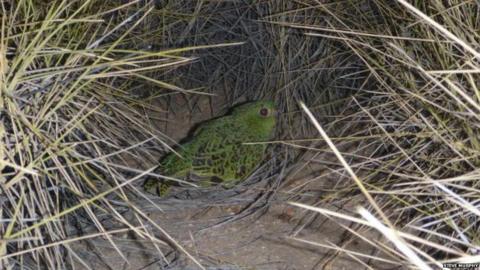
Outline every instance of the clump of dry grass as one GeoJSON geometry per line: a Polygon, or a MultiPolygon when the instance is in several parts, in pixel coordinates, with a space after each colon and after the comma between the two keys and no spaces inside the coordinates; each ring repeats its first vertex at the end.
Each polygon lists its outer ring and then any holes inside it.
{"type": "MultiPolygon", "coordinates": [[[[282,24],[303,31],[308,38],[328,39],[344,48],[363,62],[363,70],[357,73],[364,80],[357,94],[337,120],[324,127],[343,127],[324,134],[321,140],[331,140],[332,144],[316,143],[317,151],[333,151],[336,145],[353,142],[356,148],[347,152],[334,152],[337,160],[345,160],[342,164],[326,164],[337,177],[335,187],[321,200],[342,207],[342,211],[332,211],[324,207],[311,209],[331,218],[336,218],[344,229],[351,232],[352,238],[367,243],[376,251],[372,254],[356,251],[350,245],[351,241],[340,245],[329,243],[314,243],[347,255],[368,267],[379,264],[400,267],[427,269],[441,268],[445,262],[478,262],[479,241],[478,237],[479,195],[477,180],[479,175],[478,164],[479,138],[476,130],[479,126],[480,98],[478,89],[479,49],[478,1],[413,1],[371,1],[324,1],[313,6],[304,1],[305,9],[313,10],[324,19],[320,22],[285,20],[282,24]],[[352,213],[356,193],[362,207],[357,214],[352,213]],[[385,238],[371,237],[373,231],[379,231],[385,238]],[[343,222],[351,222],[358,225],[354,230],[343,222]]],[[[318,200],[304,192],[301,201],[315,204],[318,200]]],[[[323,179],[318,178],[303,185],[305,191],[323,179]]],[[[312,157],[311,163],[319,162],[318,158],[312,157]]]]}
{"type": "Polygon", "coordinates": [[[172,84],[173,79],[168,81],[155,78],[153,72],[166,71],[191,62],[193,58],[181,56],[183,52],[198,49],[194,47],[154,50],[143,44],[136,44],[138,30],[154,10],[152,3],[144,4],[139,1],[132,1],[122,5],[115,1],[23,1],[1,2],[0,71],[0,105],[1,111],[0,142],[0,269],[25,268],[67,269],[71,265],[82,265],[88,269],[91,265],[79,255],[71,245],[77,241],[100,237],[106,240],[122,259],[128,260],[116,243],[117,237],[133,233],[139,238],[153,245],[151,250],[164,260],[162,252],[173,245],[179,250],[184,250],[129,199],[132,193],[142,196],[135,183],[150,171],[141,166],[153,159],[148,147],[166,145],[167,137],[151,126],[150,119],[139,109],[152,109],[150,105],[139,97],[136,87],[143,83],[157,88],[159,92],[189,91],[172,84]],[[82,234],[78,235],[72,226],[83,223],[82,234]]]}
{"type": "Polygon", "coordinates": [[[234,189],[220,192],[211,189],[199,200],[168,201],[175,207],[242,205],[244,209],[228,217],[229,222],[265,210],[287,198],[310,204],[330,203],[344,211],[321,208],[309,208],[326,216],[355,224],[338,223],[353,236],[376,249],[376,253],[357,252],[346,243],[311,243],[342,252],[367,266],[376,263],[424,268],[438,266],[444,260],[473,259],[478,249],[477,224],[477,159],[478,137],[476,133],[479,94],[477,84],[478,63],[477,3],[461,2],[447,7],[439,1],[414,2],[420,11],[404,3],[375,0],[355,1],[195,1],[135,1],[122,5],[117,1],[85,1],[19,1],[2,8],[2,31],[0,46],[1,125],[0,234],[0,267],[39,267],[63,269],[72,264],[90,265],[71,245],[77,240],[102,237],[125,261],[124,247],[132,243],[119,245],[119,238],[131,232],[139,239],[154,245],[147,251],[169,264],[172,247],[185,251],[136,204],[138,196],[148,201],[136,184],[150,170],[144,166],[159,158],[153,151],[166,152],[173,141],[159,131],[152,111],[166,114],[156,103],[161,100],[172,113],[185,109],[176,102],[183,97],[192,115],[212,111],[217,114],[239,101],[266,98],[275,100],[281,115],[277,142],[272,142],[271,157],[251,178],[234,189]],[[283,182],[287,174],[295,174],[310,166],[328,168],[312,179],[301,179],[294,188],[283,182]],[[361,218],[348,211],[353,202],[362,202],[361,218]],[[316,117],[307,117],[297,104],[304,101],[316,117]],[[335,184],[327,187],[323,178],[333,175],[335,184]],[[389,239],[371,237],[373,228],[389,239]],[[69,230],[74,226],[81,227],[82,234],[69,230]],[[318,139],[317,132],[323,128],[326,133],[318,139]],[[208,109],[201,101],[209,98],[208,109]],[[311,125],[315,118],[323,125],[311,125]]]}

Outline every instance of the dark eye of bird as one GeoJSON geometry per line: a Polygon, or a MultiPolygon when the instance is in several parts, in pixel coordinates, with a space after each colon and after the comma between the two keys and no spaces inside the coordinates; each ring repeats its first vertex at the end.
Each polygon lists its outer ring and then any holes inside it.
{"type": "Polygon", "coordinates": [[[269,112],[270,111],[266,108],[262,108],[260,111],[260,115],[264,117],[268,116],[269,112]]]}

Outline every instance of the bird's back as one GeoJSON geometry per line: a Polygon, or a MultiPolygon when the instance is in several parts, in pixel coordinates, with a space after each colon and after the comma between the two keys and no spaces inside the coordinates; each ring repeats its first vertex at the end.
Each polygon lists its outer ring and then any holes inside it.
{"type": "Polygon", "coordinates": [[[194,137],[189,141],[182,145],[178,151],[181,157],[173,153],[168,154],[161,162],[161,167],[164,174],[171,176],[182,177],[186,176],[189,172],[201,177],[217,177],[226,182],[230,182],[244,178],[252,171],[261,160],[265,147],[262,145],[247,145],[242,143],[249,142],[255,142],[268,139],[269,138],[262,138],[254,133],[249,132],[248,127],[237,122],[230,115],[222,118],[209,121],[202,126],[195,133],[194,137]]]}

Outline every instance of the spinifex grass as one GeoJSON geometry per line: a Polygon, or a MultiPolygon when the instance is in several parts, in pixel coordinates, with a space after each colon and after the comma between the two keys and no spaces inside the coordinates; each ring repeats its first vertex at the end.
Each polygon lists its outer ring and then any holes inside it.
{"type": "Polygon", "coordinates": [[[170,244],[177,245],[163,229],[154,223],[129,200],[127,193],[139,191],[133,184],[149,171],[143,171],[138,164],[148,164],[148,152],[144,147],[153,142],[157,145],[166,145],[164,136],[150,127],[147,117],[139,113],[139,108],[151,106],[137,99],[134,86],[143,83],[156,87],[162,92],[189,91],[151,77],[152,71],[167,70],[188,63],[192,58],[180,56],[183,52],[200,48],[194,47],[157,51],[134,49],[135,34],[153,9],[152,5],[141,5],[135,0],[121,6],[114,1],[2,1],[0,5],[1,20],[0,45],[0,140],[0,269],[31,268],[64,269],[73,264],[89,265],[70,246],[74,241],[102,236],[126,260],[120,249],[116,245],[113,237],[130,231],[155,245],[158,252],[166,243],[158,239],[145,225],[149,224],[170,244]],[[70,224],[82,219],[94,224],[81,235],[73,235],[70,224]],[[118,209],[119,205],[134,212],[133,218],[127,219],[118,209]]]}
{"type": "MultiPolygon", "coordinates": [[[[312,157],[311,163],[324,162],[336,174],[350,173],[345,177],[336,177],[337,184],[333,190],[322,197],[322,201],[344,206],[348,196],[351,207],[354,194],[363,193],[358,201],[377,217],[373,217],[364,210],[358,211],[364,219],[359,219],[346,211],[341,213],[323,208],[310,208],[322,214],[361,225],[359,229],[352,229],[340,222],[344,228],[352,233],[352,238],[363,241],[375,249],[376,253],[359,252],[349,245],[351,241],[338,245],[330,243],[314,243],[348,255],[368,267],[374,264],[415,267],[422,269],[441,267],[441,262],[477,262],[480,248],[479,235],[479,154],[480,147],[478,134],[480,106],[479,77],[480,69],[478,48],[480,44],[479,3],[474,1],[373,1],[322,1],[313,6],[305,1],[305,9],[314,10],[325,20],[319,22],[284,20],[282,25],[303,30],[307,38],[329,39],[363,62],[363,70],[357,74],[363,76],[364,82],[339,120],[327,126],[343,127],[329,133],[334,145],[357,141],[357,148],[335,156],[348,161],[339,166],[312,157]],[[369,228],[375,228],[393,242],[373,238],[369,228]]],[[[303,201],[313,203],[312,195],[308,188],[324,178],[319,178],[304,185],[303,201]]],[[[325,151],[325,148],[319,148],[311,151],[325,151]]]]}

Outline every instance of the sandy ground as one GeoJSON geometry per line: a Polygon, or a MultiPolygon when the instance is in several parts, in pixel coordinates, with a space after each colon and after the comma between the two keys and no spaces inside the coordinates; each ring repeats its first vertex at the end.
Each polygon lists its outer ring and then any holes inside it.
{"type": "MultiPolygon", "coordinates": [[[[218,208],[199,215],[198,209],[180,210],[171,210],[155,217],[156,221],[181,245],[195,258],[208,269],[282,269],[286,270],[303,269],[367,269],[351,258],[332,252],[327,249],[299,241],[304,240],[319,244],[340,243],[342,239],[344,230],[335,223],[326,219],[319,219],[312,225],[296,233],[298,219],[294,217],[301,211],[285,205],[276,205],[266,214],[259,218],[251,218],[212,228],[205,228],[216,217],[231,210],[218,208]],[[215,264],[217,268],[207,267],[215,264]]],[[[116,241],[128,259],[129,263],[124,262],[120,256],[103,240],[96,239],[94,243],[97,252],[101,252],[98,258],[91,255],[89,262],[97,261],[93,269],[161,269],[160,256],[153,248],[139,242],[135,243],[131,240],[124,239],[116,241]]],[[[181,255],[178,265],[168,269],[201,269],[185,256],[181,255]]],[[[365,252],[370,248],[354,241],[347,248],[365,252]]]]}

